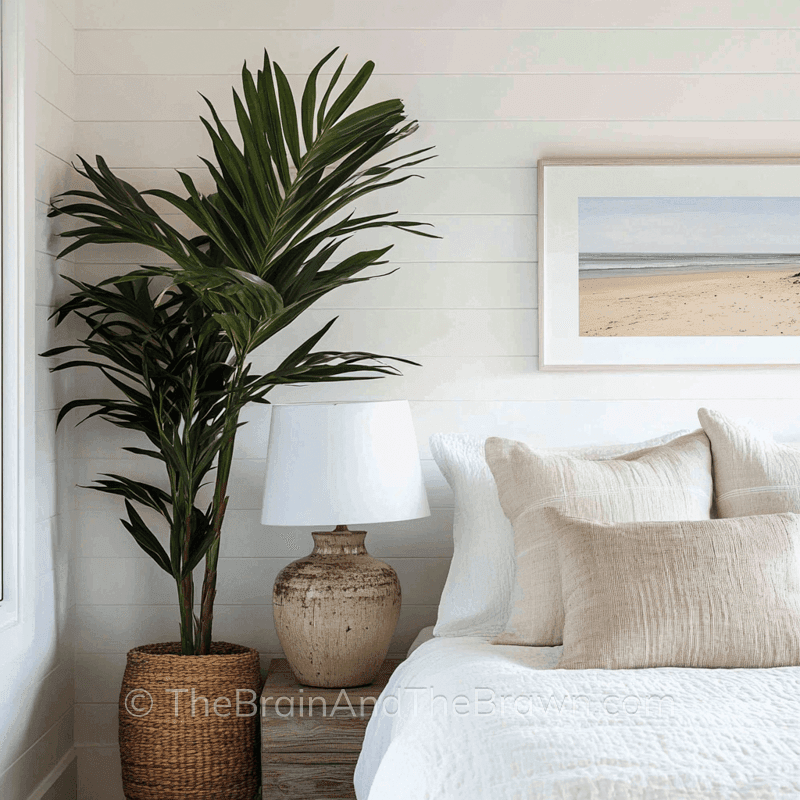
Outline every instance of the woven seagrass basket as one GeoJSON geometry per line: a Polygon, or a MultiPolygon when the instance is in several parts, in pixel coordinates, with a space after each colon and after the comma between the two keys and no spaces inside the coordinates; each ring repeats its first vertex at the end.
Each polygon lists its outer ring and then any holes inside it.
{"type": "Polygon", "coordinates": [[[181,656],[179,643],[165,643],[142,646],[129,651],[119,701],[119,735],[124,793],[129,800],[253,800],[259,782],[258,757],[256,746],[260,676],[259,654],[256,650],[224,642],[216,642],[208,656],[181,656]]]}

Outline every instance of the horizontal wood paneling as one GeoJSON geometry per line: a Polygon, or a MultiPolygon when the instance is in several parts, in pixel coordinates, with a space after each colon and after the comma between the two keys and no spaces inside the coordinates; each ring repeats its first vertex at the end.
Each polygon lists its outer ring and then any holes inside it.
{"type": "Polygon", "coordinates": [[[38,787],[41,781],[56,767],[63,756],[73,747],[74,710],[71,708],[60,716],[52,720],[53,724],[45,734],[31,741],[31,746],[6,770],[0,774],[0,796],[10,800],[29,798],[38,787]]]}
{"type": "MultiPolygon", "coordinates": [[[[409,116],[422,120],[581,120],[800,120],[800,74],[738,75],[631,75],[615,74],[523,75],[509,76],[377,75],[368,83],[358,103],[374,103],[391,96],[403,98],[409,116]]],[[[223,120],[234,119],[231,95],[232,76],[207,75],[197,76],[131,76],[81,75],[76,118],[85,121],[191,120],[208,113],[200,91],[214,104],[223,120]]],[[[299,97],[305,80],[300,75],[290,78],[299,97]]]]}
{"type": "Polygon", "coordinates": [[[49,519],[57,513],[57,488],[56,484],[57,468],[55,461],[40,462],[37,465],[35,482],[36,508],[36,522],[49,519]]]}
{"type": "Polygon", "coordinates": [[[51,310],[48,306],[37,305],[36,310],[36,342],[37,354],[45,350],[54,346],[56,342],[56,334],[54,320],[50,319],[51,310]]]}
{"type": "MultiPolygon", "coordinates": [[[[573,401],[567,400],[532,402],[454,402],[450,403],[422,402],[413,404],[415,428],[423,457],[429,457],[428,437],[435,432],[453,430],[483,436],[495,435],[522,440],[536,447],[567,447],[640,441],[678,429],[699,427],[696,414],[697,408],[706,405],[736,418],[757,419],[762,427],[773,432],[779,440],[800,441],[800,417],[797,413],[797,399],[759,399],[705,398],[696,396],[690,399],[582,400],[573,401]]],[[[675,380],[684,380],[683,375],[676,374],[675,380]]]]}
{"type": "Polygon", "coordinates": [[[127,660],[126,652],[110,653],[85,653],[77,652],[75,656],[75,699],[77,704],[112,703],[117,704],[122,680],[127,660]]]}
{"type": "Polygon", "coordinates": [[[66,402],[72,398],[74,391],[74,383],[71,376],[63,372],[56,374],[50,372],[50,363],[44,359],[38,358],[35,363],[36,403],[35,412],[59,408],[66,402]]]}
{"type": "MultiPolygon", "coordinates": [[[[550,157],[693,155],[800,155],[800,121],[737,121],[735,125],[714,119],[690,121],[663,118],[655,121],[608,120],[575,122],[533,120],[421,122],[419,130],[409,141],[416,148],[436,146],[438,167],[534,168],[539,158],[550,157]]],[[[198,154],[207,157],[212,155],[205,131],[198,121],[174,122],[133,121],[123,124],[112,122],[78,122],[76,152],[91,158],[100,152],[113,167],[154,168],[182,168],[199,166],[198,154]]]]}
{"type": "Polygon", "coordinates": [[[40,0],[35,4],[36,20],[36,32],[37,40],[52,53],[70,70],[74,73],[76,69],[75,58],[75,36],[70,23],[56,0],[40,0]]]}
{"type": "MultiPolygon", "coordinates": [[[[384,399],[408,399],[414,401],[529,401],[533,397],[543,400],[610,400],[621,396],[633,400],[684,398],[792,398],[800,394],[800,376],[793,368],[698,370],[689,372],[678,370],[620,372],[616,371],[598,372],[588,382],[585,374],[578,371],[561,373],[537,372],[537,359],[529,356],[426,356],[418,358],[422,368],[403,366],[403,376],[375,380],[314,386],[313,397],[320,401],[384,399]]],[[[100,430],[83,427],[81,438],[87,440],[81,451],[85,456],[97,451],[105,456],[135,440],[132,433],[117,433],[102,422],[100,430]]],[[[93,371],[81,370],[75,383],[83,396],[109,396],[107,384],[93,371]]],[[[286,387],[274,391],[270,396],[272,402],[305,402],[312,394],[307,387],[286,387]]],[[[263,372],[270,368],[271,362],[256,360],[253,369],[263,372]]],[[[249,431],[247,437],[241,437],[239,446],[243,448],[251,435],[249,431]]],[[[80,419],[77,412],[64,424],[70,424],[80,419]]]]}
{"type": "MultiPolygon", "coordinates": [[[[325,346],[335,350],[361,349],[371,352],[411,358],[429,356],[490,356],[509,355],[528,356],[537,354],[537,316],[535,310],[525,309],[485,310],[480,309],[390,309],[368,310],[354,309],[343,311],[325,338],[325,346]],[[402,343],[397,340],[402,330],[402,343]],[[405,349],[398,351],[398,345],[405,349]]],[[[331,319],[332,311],[312,309],[253,353],[254,358],[275,359],[274,364],[292,350],[289,344],[309,337],[331,319]]],[[[403,371],[413,371],[413,367],[401,365],[403,371]]]]}
{"type": "MultiPolygon", "coordinates": [[[[0,752],[0,775],[12,766],[17,759],[25,758],[25,753],[34,742],[46,735],[53,726],[72,709],[74,693],[72,664],[63,661],[54,669],[40,677],[45,679],[40,683],[30,683],[19,700],[19,709],[24,709],[24,717],[27,721],[27,728],[25,737],[7,741],[0,752]]],[[[13,794],[0,793],[3,798],[13,798],[13,794]]],[[[40,773],[40,780],[48,772],[40,773]]],[[[0,778],[0,787],[4,786],[0,778]]]]}
{"type": "MultiPolygon", "coordinates": [[[[443,170],[436,167],[438,156],[426,164],[415,167],[408,172],[416,175],[397,187],[361,198],[358,202],[359,212],[372,213],[398,211],[402,214],[529,215],[536,213],[536,169],[475,169],[443,170]]],[[[185,191],[177,171],[171,168],[151,169],[117,169],[119,176],[141,191],[154,188],[166,189],[182,195],[185,191]]],[[[201,192],[210,193],[216,189],[206,167],[183,169],[193,180],[201,192]]],[[[175,213],[175,208],[159,198],[149,197],[147,202],[161,213],[175,213]]],[[[406,144],[406,151],[415,149],[413,136],[406,144]]]]}
{"type": "MultiPolygon", "coordinates": [[[[175,641],[179,639],[179,620],[174,606],[78,606],[78,617],[76,637],[76,652],[81,653],[124,653],[141,644],[163,641],[175,641]]],[[[214,634],[220,640],[234,642],[254,647],[265,652],[277,652],[281,649],[271,621],[272,611],[270,606],[220,606],[215,614],[214,634]]]]}
{"type": "Polygon", "coordinates": [[[57,260],[55,256],[48,253],[36,252],[37,271],[36,298],[37,305],[53,308],[66,300],[71,293],[76,289],[60,276],[69,275],[76,278],[74,264],[71,260],[57,260]]]}
{"type": "MultiPolygon", "coordinates": [[[[77,605],[82,606],[167,606],[174,609],[176,602],[175,582],[151,559],[144,555],[136,558],[119,558],[103,559],[82,557],[77,559],[77,605]],[[93,578],[100,574],[105,578],[101,583],[93,578]]],[[[270,605],[272,601],[272,588],[279,571],[305,552],[296,556],[264,558],[251,555],[245,558],[220,558],[220,576],[215,607],[224,606],[259,606],[270,605]]],[[[437,605],[449,564],[449,558],[405,558],[387,557],[387,561],[397,572],[401,582],[404,604],[409,605],[437,605]]]]}
{"type": "MultiPolygon", "coordinates": [[[[800,389],[796,372],[785,371],[784,397],[759,397],[731,399],[736,395],[731,386],[727,397],[701,395],[692,391],[691,378],[683,396],[675,388],[686,379],[679,373],[659,374],[662,385],[672,380],[673,395],[660,399],[645,396],[643,386],[648,377],[640,375],[639,398],[616,400],[595,396],[577,400],[566,397],[543,401],[451,400],[414,401],[412,407],[420,453],[424,460],[431,459],[427,437],[436,432],[459,432],[527,439],[539,446],[575,446],[640,440],[663,434],[671,430],[698,427],[696,412],[698,407],[706,405],[735,416],[761,419],[763,426],[771,426],[780,439],[800,440],[800,426],[796,412],[796,397],[800,389]]],[[[267,439],[269,427],[269,412],[267,408],[248,411],[246,433],[238,438],[229,510],[256,511],[261,508],[267,439]]],[[[91,456],[96,453],[105,457],[84,457],[76,459],[74,481],[84,486],[103,473],[119,473],[145,480],[155,480],[160,474],[149,459],[128,457],[118,448],[136,441],[118,435],[110,445],[101,444],[99,429],[95,427],[87,439],[76,442],[77,452],[91,456]]],[[[102,525],[102,516],[114,506],[94,507],[102,497],[87,489],[78,489],[76,494],[86,514],[84,524],[89,524],[93,514],[99,515],[92,525],[102,525]]],[[[441,479],[431,462],[426,478],[430,489],[438,494],[430,500],[433,507],[451,506],[448,494],[435,487],[441,479]]],[[[777,386],[779,373],[754,371],[750,379],[739,379],[745,384],[758,384],[770,377],[777,386]]],[[[608,375],[607,386],[611,386],[615,375],[608,375]]]]}
{"type": "MultiPolygon", "coordinates": [[[[305,340],[335,318],[335,322],[320,345],[326,349],[343,351],[358,350],[419,361],[427,357],[534,356],[537,352],[537,319],[535,309],[394,309],[312,309],[254,352],[254,358],[263,370],[273,369],[296,345],[290,347],[289,343],[300,339],[305,340]],[[402,345],[402,352],[393,334],[406,328],[410,331],[402,345]]],[[[39,353],[47,347],[66,345],[83,332],[73,319],[55,328],[43,312],[45,332],[39,353]]],[[[106,397],[110,388],[97,370],[82,370],[88,381],[76,384],[81,396],[97,396],[98,390],[106,397]]],[[[412,376],[419,367],[399,364],[402,373],[412,376]]],[[[71,377],[68,373],[58,373],[51,378],[58,380],[71,377]]],[[[46,370],[49,364],[42,362],[36,365],[46,370]]],[[[298,390],[294,387],[289,394],[295,395],[298,390]]]]}
{"type": "MultiPolygon", "coordinates": [[[[135,647],[146,643],[177,640],[179,635],[177,610],[175,606],[77,606],[78,616],[76,631],[76,652],[80,664],[85,654],[122,654],[135,647]]],[[[233,642],[256,648],[262,653],[281,654],[281,648],[274,629],[271,605],[220,606],[215,610],[214,635],[216,639],[233,642]]],[[[389,654],[404,654],[422,627],[435,624],[437,606],[417,606],[406,603],[403,607],[389,654]]],[[[85,674],[85,668],[78,674],[85,674]]]]}
{"type": "MultiPolygon", "coordinates": [[[[79,652],[75,653],[76,702],[80,705],[112,705],[117,710],[120,687],[127,659],[126,652],[79,652]]],[[[392,656],[403,656],[421,628],[436,623],[436,607],[415,606],[402,610],[397,630],[399,644],[393,645],[392,656]]],[[[271,657],[283,657],[279,650],[270,652],[261,651],[261,666],[264,671],[271,657]]],[[[271,607],[262,612],[271,623],[272,617],[271,607]]],[[[78,739],[77,744],[84,744],[84,740],[78,739]]],[[[143,638],[138,644],[144,643],[143,638]]]]}
{"type": "MultiPolygon", "coordinates": [[[[797,412],[797,394],[783,398],[771,397],[756,399],[737,398],[732,392],[728,397],[705,397],[699,394],[686,397],[619,399],[598,398],[514,401],[433,401],[413,402],[411,406],[420,453],[423,459],[431,459],[428,439],[435,432],[458,432],[486,436],[493,435],[522,440],[535,447],[566,447],[642,441],[678,429],[699,427],[696,412],[701,405],[711,407],[736,418],[757,419],[762,427],[772,431],[779,440],[800,441],[800,416],[797,412]]],[[[260,483],[264,465],[263,457],[238,460],[243,482],[260,483]]],[[[253,414],[248,439],[265,448],[267,427],[265,414],[260,424],[253,414]]],[[[798,381],[797,370],[786,372],[787,380],[798,381]]],[[[672,374],[676,383],[687,379],[681,372],[672,374]]],[[[741,374],[743,383],[749,382],[746,372],[741,374]]],[[[259,509],[261,499],[259,494],[255,507],[259,509]]],[[[253,496],[252,492],[243,493],[242,497],[253,496]]],[[[800,388],[795,381],[793,390],[800,388]]]]}
{"type": "MultiPolygon", "coordinates": [[[[105,703],[84,703],[76,705],[75,714],[75,742],[77,747],[118,745],[119,713],[118,699],[116,697],[113,702],[105,703]]],[[[116,682],[120,683],[122,679],[121,672],[116,682]]]]}
{"type": "Polygon", "coordinates": [[[54,106],[64,110],[68,115],[75,104],[75,75],[69,67],[41,42],[37,42],[36,49],[36,61],[37,65],[36,78],[36,90],[39,95],[54,106]]]}
{"type": "Polygon", "coordinates": [[[72,188],[76,188],[76,175],[71,165],[59,157],[38,146],[36,161],[36,182],[35,186],[36,200],[49,204],[54,196],[72,188]]]}
{"type": "MultiPolygon", "coordinates": [[[[77,459],[74,468],[76,511],[76,539],[79,555],[105,557],[124,556],[140,556],[141,552],[118,522],[122,507],[115,499],[86,487],[103,474],[120,474],[147,481],[166,488],[166,478],[163,471],[154,468],[152,462],[142,459],[122,458],[117,451],[115,459],[77,459]]],[[[251,528],[260,518],[264,480],[267,422],[249,430],[250,436],[240,438],[237,452],[250,452],[253,458],[235,458],[233,462],[233,478],[228,513],[235,516],[239,512],[248,517],[243,537],[256,536],[251,528]],[[249,446],[241,446],[242,442],[250,442],[249,446]]],[[[447,516],[434,513],[430,519],[372,525],[368,529],[378,534],[376,555],[407,555],[414,550],[414,543],[421,537],[430,536],[431,542],[423,546],[423,555],[447,555],[450,551],[430,552],[431,548],[449,548],[449,524],[445,539],[440,526],[448,523],[447,516]],[[400,541],[393,541],[389,532],[402,533],[400,541]]],[[[261,528],[264,541],[253,549],[254,554],[261,552],[262,547],[269,546],[269,552],[263,555],[291,555],[297,557],[308,552],[310,529],[261,528]],[[274,532],[274,541],[270,541],[268,531],[274,532]]],[[[449,509],[453,507],[452,493],[429,454],[421,461],[431,509],[449,509]]],[[[149,509],[141,509],[142,517],[158,531],[163,525],[162,519],[149,509]]],[[[459,430],[455,419],[445,430],[459,430]]],[[[227,548],[230,537],[226,536],[223,548],[227,548]]],[[[232,551],[229,555],[241,555],[241,551],[232,551]]],[[[420,446],[428,448],[423,441],[420,446]]]]}
{"type": "Polygon", "coordinates": [[[62,758],[51,773],[45,780],[46,791],[40,800],[77,800],[77,786],[78,774],[77,751],[72,747],[62,758]]]}
{"type": "Polygon", "coordinates": [[[72,118],[64,111],[56,107],[37,94],[33,99],[37,123],[37,146],[56,156],[67,163],[74,158],[75,147],[72,118]]]}
{"type": "Polygon", "coordinates": [[[57,456],[56,449],[56,432],[55,428],[56,412],[53,408],[53,410],[45,410],[36,412],[35,417],[36,441],[36,454],[37,460],[43,463],[56,460],[57,456]]]}
{"type": "Polygon", "coordinates": [[[778,0],[772,3],[744,2],[717,4],[698,4],[692,0],[657,0],[647,3],[636,0],[609,0],[599,3],[582,0],[563,0],[559,3],[532,3],[528,0],[506,0],[502,3],[487,4],[479,0],[462,0],[458,3],[409,0],[402,4],[374,4],[340,0],[310,0],[302,4],[266,4],[257,0],[244,0],[224,6],[215,0],[195,0],[189,13],[180,3],[164,4],[155,0],[109,3],[105,0],[82,0],[77,28],[236,29],[270,28],[277,29],[399,28],[422,29],[448,28],[513,29],[546,28],[620,28],[800,27],[800,10],[792,0],[778,0]]]}
{"type": "Polygon", "coordinates": [[[116,122],[76,122],[76,152],[92,162],[96,154],[101,154],[113,168],[154,168],[175,169],[203,167],[198,156],[213,158],[213,150],[209,142],[207,134],[199,120],[190,122],[174,123],[154,123],[147,121],[132,121],[122,125],[116,122]]]}
{"type": "MultiPolygon", "coordinates": [[[[356,239],[345,243],[337,252],[337,257],[343,259],[355,252],[383,247],[395,243],[388,256],[391,263],[408,262],[521,261],[529,262],[535,259],[536,247],[535,234],[536,216],[514,216],[500,215],[487,217],[464,215],[422,215],[416,214],[413,221],[430,223],[431,227],[424,230],[442,238],[436,240],[401,231],[367,230],[356,239]]],[[[146,263],[165,263],[167,259],[148,248],[131,245],[89,245],[82,248],[79,257],[83,263],[106,263],[111,260],[121,263],[137,264],[146,263]]],[[[191,233],[193,228],[181,217],[174,215],[165,215],[165,220],[182,232],[191,233]]],[[[57,252],[56,248],[64,244],[51,239],[40,244],[48,252],[57,252]]]]}
{"type": "MultiPolygon", "coordinates": [[[[78,31],[78,74],[195,74],[209,75],[238,74],[245,59],[251,67],[261,63],[265,46],[286,73],[306,74],[322,56],[337,46],[348,58],[344,74],[353,74],[366,60],[375,60],[377,74],[467,74],[620,72],[625,73],[751,73],[798,72],[797,52],[800,47],[800,33],[795,30],[760,30],[614,29],[596,30],[564,29],[508,30],[420,29],[315,30],[110,30],[78,31]]],[[[331,74],[338,62],[334,59],[324,66],[322,75],[331,74]]]]}
{"type": "MultiPolygon", "coordinates": [[[[443,262],[419,263],[391,261],[387,264],[363,271],[358,277],[379,276],[373,280],[342,287],[319,299],[314,305],[315,309],[530,309],[537,306],[536,285],[536,264],[523,262],[443,262]]],[[[52,273],[66,273],[88,282],[97,282],[113,274],[123,274],[131,269],[130,265],[108,264],[83,264],[77,271],[62,263],[52,264],[52,273]]],[[[69,283],[54,279],[51,290],[64,300],[74,289],[69,283]]]]}
{"type": "Polygon", "coordinates": [[[71,527],[72,521],[70,513],[63,510],[58,515],[36,522],[36,572],[37,576],[61,569],[70,569],[70,561],[73,556],[73,540],[71,527]]]}
{"type": "MultiPolygon", "coordinates": [[[[416,309],[330,310],[311,310],[255,352],[259,368],[267,370],[275,367],[294,347],[287,349],[288,343],[306,339],[336,316],[336,321],[320,345],[326,349],[349,351],[354,349],[415,360],[434,357],[534,356],[537,352],[537,334],[536,311],[528,309],[416,309]],[[400,329],[409,331],[402,344],[392,337],[400,329]]],[[[108,396],[110,389],[98,371],[81,370],[86,379],[76,385],[81,396],[108,396]]],[[[62,344],[70,338],[66,324],[53,333],[55,344],[62,344]]],[[[412,377],[421,367],[399,364],[401,371],[412,377]]],[[[300,389],[294,388],[286,391],[294,397],[300,389]]],[[[370,391],[363,383],[359,391],[370,391]]],[[[398,380],[383,377],[382,382],[398,380]]]]}
{"type": "MultiPolygon", "coordinates": [[[[694,371],[624,372],[611,371],[597,374],[588,382],[585,373],[567,372],[555,375],[551,372],[537,372],[538,365],[535,357],[490,356],[444,357],[421,356],[422,368],[403,367],[403,376],[376,381],[314,387],[314,398],[319,401],[386,399],[409,399],[413,401],[493,401],[500,403],[508,401],[529,402],[532,397],[541,400],[611,400],[622,396],[631,400],[696,398],[791,398],[800,395],[800,376],[793,368],[779,369],[694,371]]],[[[271,396],[272,402],[302,402],[307,396],[306,389],[287,387],[275,391],[271,396]]]]}
{"type": "Polygon", "coordinates": [[[48,218],[49,206],[46,202],[36,200],[36,214],[35,249],[36,253],[43,253],[56,256],[65,246],[65,242],[59,234],[74,225],[64,217],[48,218]]]}
{"type": "Polygon", "coordinates": [[[79,15],[78,4],[81,0],[53,0],[53,4],[62,14],[68,30],[77,28],[79,15]]]}
{"type": "MultiPolygon", "coordinates": [[[[72,664],[68,662],[63,662],[45,676],[41,684],[35,683],[28,686],[25,695],[20,698],[20,707],[25,709],[28,722],[25,738],[7,742],[0,753],[0,775],[12,766],[17,759],[27,760],[25,755],[31,745],[58,725],[58,721],[72,712],[73,698],[75,693],[73,681],[74,675],[72,664]]],[[[43,778],[49,770],[42,772],[34,769],[33,772],[43,778]]],[[[11,798],[15,795],[2,793],[0,796],[11,798]]],[[[0,793],[4,782],[0,777],[0,793]]]]}
{"type": "MultiPolygon", "coordinates": [[[[377,558],[409,557],[442,558],[452,555],[452,494],[445,488],[443,480],[430,486],[431,517],[411,521],[367,525],[367,545],[370,553],[377,558]]],[[[320,527],[279,528],[262,526],[260,508],[248,509],[233,509],[227,512],[222,537],[221,554],[222,558],[281,558],[293,560],[311,553],[313,542],[310,534],[320,527]]],[[[142,558],[144,553],[117,519],[125,514],[121,499],[93,493],[82,498],[76,516],[76,552],[79,557],[97,559],[142,558]]],[[[166,523],[154,514],[148,514],[147,522],[162,541],[167,539],[166,523]]],[[[429,461],[429,472],[436,468],[429,461]]]]}

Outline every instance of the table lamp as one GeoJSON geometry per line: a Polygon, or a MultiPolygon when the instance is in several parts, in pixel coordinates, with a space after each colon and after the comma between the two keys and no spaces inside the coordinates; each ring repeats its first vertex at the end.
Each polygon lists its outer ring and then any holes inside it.
{"type": "Polygon", "coordinates": [[[261,523],[274,526],[332,526],[332,532],[313,532],[314,548],[311,554],[288,565],[278,574],[273,591],[273,612],[278,638],[298,682],[315,687],[349,687],[370,684],[385,658],[400,612],[401,594],[398,578],[391,566],[370,556],[364,546],[365,531],[350,531],[347,525],[392,522],[430,515],[410,409],[407,401],[273,405],[261,523]]]}

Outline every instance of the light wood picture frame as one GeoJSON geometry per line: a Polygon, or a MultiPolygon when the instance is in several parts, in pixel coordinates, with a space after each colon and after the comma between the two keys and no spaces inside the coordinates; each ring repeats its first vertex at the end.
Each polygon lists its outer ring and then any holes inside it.
{"type": "Polygon", "coordinates": [[[544,370],[800,366],[800,283],[795,285],[792,270],[800,272],[800,158],[751,158],[543,159],[538,162],[538,261],[539,367],[544,370]]]}

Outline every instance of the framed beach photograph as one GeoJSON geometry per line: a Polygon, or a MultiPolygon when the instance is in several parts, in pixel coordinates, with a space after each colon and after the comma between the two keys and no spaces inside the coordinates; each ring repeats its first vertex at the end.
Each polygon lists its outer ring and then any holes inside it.
{"type": "Polygon", "coordinates": [[[592,160],[542,159],[538,166],[538,217],[539,361],[541,369],[732,366],[779,366],[800,364],[800,159],[602,159],[592,160]]]}

